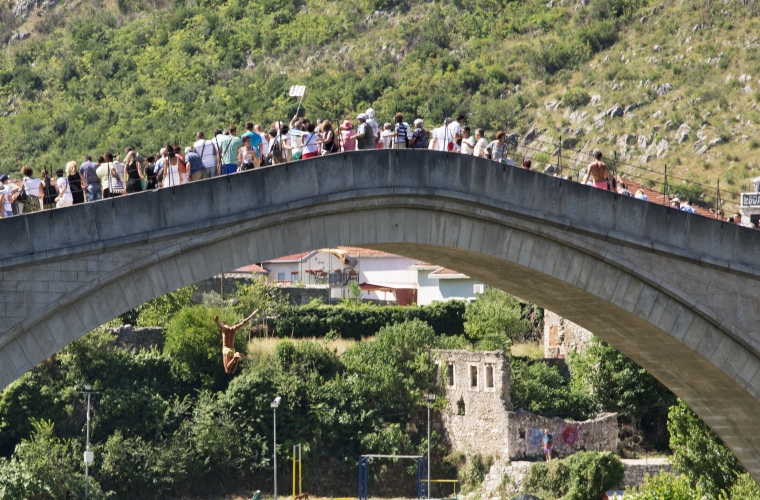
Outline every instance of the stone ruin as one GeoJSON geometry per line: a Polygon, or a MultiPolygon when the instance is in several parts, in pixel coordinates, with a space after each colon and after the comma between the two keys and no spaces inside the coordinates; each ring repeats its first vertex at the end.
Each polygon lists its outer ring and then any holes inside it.
{"type": "Polygon", "coordinates": [[[434,350],[433,354],[439,367],[439,382],[444,388],[448,403],[441,415],[441,424],[444,436],[453,449],[469,455],[480,454],[484,456],[492,456],[496,464],[523,459],[536,459],[542,457],[542,433],[546,427],[553,435],[554,449],[558,457],[564,457],[581,450],[607,451],[616,452],[618,442],[617,413],[602,414],[591,420],[579,422],[557,418],[545,418],[520,409],[513,411],[510,399],[510,362],[502,351],[434,350]]]}
{"type": "Polygon", "coordinates": [[[555,358],[564,358],[571,352],[584,351],[588,346],[592,337],[592,333],[576,324],[550,311],[544,310],[544,358],[550,359],[555,358]]]}

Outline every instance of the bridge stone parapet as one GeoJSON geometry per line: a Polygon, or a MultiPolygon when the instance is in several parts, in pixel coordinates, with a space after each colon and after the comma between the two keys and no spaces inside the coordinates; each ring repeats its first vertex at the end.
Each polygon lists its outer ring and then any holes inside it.
{"type": "Polygon", "coordinates": [[[551,310],[598,335],[639,363],[691,406],[730,447],[756,479],[760,473],[760,232],[478,158],[441,152],[380,150],[339,154],[260,169],[169,188],[1,220],[0,253],[0,388],[88,331],[158,295],[255,262],[310,249],[339,246],[362,246],[415,258],[451,268],[551,310]]]}

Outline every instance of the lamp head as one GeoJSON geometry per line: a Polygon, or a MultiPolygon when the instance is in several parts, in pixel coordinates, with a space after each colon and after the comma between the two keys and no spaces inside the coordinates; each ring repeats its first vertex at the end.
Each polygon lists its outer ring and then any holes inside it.
{"type": "Polygon", "coordinates": [[[436,394],[429,393],[428,395],[427,393],[427,402],[429,403],[433,403],[436,399],[436,394]]]}
{"type": "Polygon", "coordinates": [[[90,384],[85,384],[84,387],[84,391],[87,392],[92,392],[92,385],[90,384]]]}
{"type": "Polygon", "coordinates": [[[282,397],[277,396],[271,404],[271,407],[276,409],[280,405],[282,397]]]}

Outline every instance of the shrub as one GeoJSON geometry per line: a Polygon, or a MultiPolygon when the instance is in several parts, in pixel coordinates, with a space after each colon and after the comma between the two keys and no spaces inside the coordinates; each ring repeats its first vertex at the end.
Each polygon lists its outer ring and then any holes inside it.
{"type": "Polygon", "coordinates": [[[464,324],[465,302],[450,301],[426,306],[417,307],[403,306],[376,306],[364,305],[360,307],[327,306],[312,304],[304,306],[284,306],[275,322],[276,329],[278,336],[313,337],[322,338],[332,330],[339,333],[342,338],[359,340],[364,336],[373,336],[385,325],[410,321],[417,319],[430,325],[438,335],[444,334],[459,335],[464,333],[464,324]]]}
{"type": "Polygon", "coordinates": [[[622,482],[624,471],[623,464],[617,456],[609,452],[579,452],[563,460],[558,460],[547,463],[534,463],[525,478],[523,487],[526,492],[535,493],[545,497],[558,498],[565,500],[586,500],[601,497],[606,490],[613,488],[622,482]]]}
{"type": "MultiPolygon", "coordinates": [[[[221,339],[221,331],[212,318],[219,314],[220,320],[232,325],[240,318],[228,309],[210,309],[200,306],[193,306],[182,309],[169,323],[164,333],[165,337],[164,354],[169,356],[172,373],[178,378],[197,387],[219,390],[225,386],[229,376],[225,374],[222,364],[221,339]]],[[[236,338],[235,351],[245,352],[246,335],[240,330],[236,338]]]]}
{"type": "MultiPolygon", "coordinates": [[[[83,450],[76,442],[57,438],[54,433],[54,424],[50,421],[36,420],[32,422],[33,432],[30,438],[21,442],[16,448],[14,456],[8,461],[0,458],[0,498],[54,500],[65,498],[84,498],[84,475],[79,466],[80,462],[72,457],[81,456],[83,450]]],[[[102,493],[98,482],[90,478],[89,497],[97,500],[105,497],[102,493]]]]}
{"type": "Polygon", "coordinates": [[[679,401],[677,405],[671,407],[668,417],[668,429],[670,433],[670,447],[673,452],[672,461],[674,471],[682,474],[688,479],[691,486],[714,498],[722,491],[728,491],[735,482],[737,473],[743,473],[744,470],[734,455],[697,415],[688,408],[683,402],[679,401]]]}
{"type": "Polygon", "coordinates": [[[192,298],[197,287],[193,286],[184,287],[164,295],[155,298],[138,307],[137,326],[144,327],[148,326],[165,327],[176,313],[188,306],[192,305],[192,298]]]}
{"type": "Polygon", "coordinates": [[[522,408],[531,412],[547,416],[560,416],[581,419],[589,418],[597,413],[598,407],[590,394],[581,388],[573,388],[568,378],[564,377],[556,366],[551,366],[542,361],[532,362],[526,362],[519,359],[513,359],[511,365],[511,396],[514,408],[522,408]]]}
{"type": "Polygon", "coordinates": [[[562,98],[564,104],[574,109],[585,105],[589,103],[591,98],[587,92],[583,88],[579,87],[574,87],[567,90],[564,94],[562,98]]]}
{"type": "Polygon", "coordinates": [[[471,340],[475,341],[487,338],[496,339],[503,337],[510,339],[523,335],[530,329],[530,325],[522,316],[522,310],[520,301],[512,296],[500,290],[489,288],[484,293],[479,295],[476,300],[467,306],[464,316],[465,321],[464,326],[465,335],[471,340]]]}
{"type": "Polygon", "coordinates": [[[676,476],[672,474],[661,471],[656,475],[646,477],[644,482],[636,488],[627,488],[625,498],[635,500],[659,500],[663,499],[672,500],[699,500],[703,498],[702,493],[692,489],[686,476],[680,475],[676,476]]]}

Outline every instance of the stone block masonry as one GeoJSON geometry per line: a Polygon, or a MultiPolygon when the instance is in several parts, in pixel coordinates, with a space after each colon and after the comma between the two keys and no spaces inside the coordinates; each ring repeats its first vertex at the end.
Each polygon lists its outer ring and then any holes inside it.
{"type": "Polygon", "coordinates": [[[112,333],[116,335],[113,345],[122,349],[134,352],[142,350],[150,349],[154,347],[160,350],[164,347],[164,329],[155,327],[134,328],[132,325],[125,325],[120,327],[111,329],[112,333]]]}
{"type": "MultiPolygon", "coordinates": [[[[522,489],[524,480],[530,468],[536,462],[530,461],[514,461],[506,465],[493,465],[485,476],[481,486],[482,498],[498,498],[501,493],[512,494],[518,494],[522,489]],[[503,483],[505,490],[499,491],[503,483]]],[[[633,487],[643,483],[647,476],[654,476],[661,471],[672,472],[672,466],[667,458],[651,458],[649,459],[623,459],[624,473],[624,478],[620,488],[633,487]]]]}
{"type": "Polygon", "coordinates": [[[575,352],[585,350],[588,346],[591,340],[592,336],[591,332],[568,320],[551,311],[545,310],[544,315],[544,358],[564,358],[571,352],[575,352]]]}
{"type": "Polygon", "coordinates": [[[553,435],[554,451],[556,456],[565,457],[579,450],[616,451],[618,440],[617,415],[612,413],[601,415],[594,419],[582,422],[571,421],[558,418],[545,418],[520,409],[511,412],[510,391],[510,362],[502,351],[489,351],[473,352],[461,350],[433,350],[433,356],[438,366],[439,382],[444,388],[448,403],[440,417],[445,437],[453,449],[469,456],[476,454],[493,457],[496,463],[504,463],[511,460],[534,459],[542,456],[542,435],[545,428],[553,435]]]}
{"type": "Polygon", "coordinates": [[[611,413],[601,414],[594,419],[579,422],[557,418],[545,418],[520,409],[515,412],[508,412],[507,437],[509,449],[508,455],[511,460],[520,459],[537,459],[543,457],[542,444],[543,430],[547,429],[553,437],[553,456],[564,458],[580,450],[593,451],[608,451],[617,452],[618,436],[617,413],[611,413]]]}

